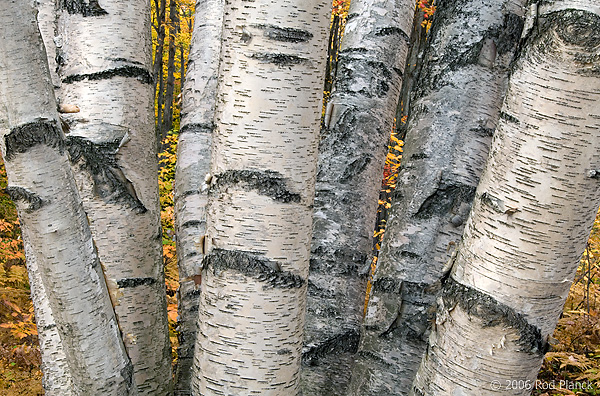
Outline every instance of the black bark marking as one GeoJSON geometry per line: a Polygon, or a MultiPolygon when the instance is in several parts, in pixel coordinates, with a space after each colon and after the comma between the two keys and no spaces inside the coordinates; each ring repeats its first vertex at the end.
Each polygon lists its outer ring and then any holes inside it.
{"type": "Polygon", "coordinates": [[[344,352],[354,354],[358,351],[358,347],[360,339],[360,335],[358,331],[354,330],[349,330],[343,333],[335,335],[315,346],[309,348],[302,353],[302,364],[308,366],[314,366],[318,364],[320,359],[332,355],[344,352]]]}
{"type": "Polygon", "coordinates": [[[443,300],[444,306],[449,308],[457,305],[471,316],[475,316],[484,321],[484,327],[493,327],[502,325],[516,329],[519,333],[520,337],[517,343],[522,347],[525,352],[542,356],[549,350],[549,344],[543,339],[539,328],[527,322],[526,318],[512,308],[505,305],[497,301],[491,296],[469,287],[456,282],[453,278],[449,278],[444,285],[441,296],[443,300]]]}
{"type": "Polygon", "coordinates": [[[252,59],[258,60],[264,63],[271,63],[281,67],[288,66],[310,63],[309,59],[293,55],[278,53],[254,53],[246,56],[252,59]]]}
{"type": "Polygon", "coordinates": [[[73,164],[80,162],[81,167],[89,172],[92,178],[94,186],[94,194],[107,202],[114,203],[122,203],[133,210],[138,214],[142,214],[148,211],[143,204],[138,198],[132,183],[126,178],[117,162],[116,157],[120,142],[119,140],[99,144],[95,144],[84,138],[76,136],[69,136],[67,140],[67,146],[70,155],[70,159],[73,164]]]}
{"type": "Polygon", "coordinates": [[[466,185],[451,185],[447,186],[442,186],[434,191],[433,194],[426,198],[415,215],[415,218],[428,219],[435,215],[444,215],[459,207],[461,203],[466,202],[468,203],[472,201],[475,195],[475,187],[466,185]]]}
{"type": "Polygon", "coordinates": [[[508,122],[514,123],[518,125],[520,124],[520,121],[515,117],[505,112],[501,112],[500,114],[500,118],[505,120],[508,122]]]}
{"type": "Polygon", "coordinates": [[[481,126],[479,126],[475,128],[471,128],[470,131],[478,133],[482,136],[493,136],[495,129],[486,127],[479,125],[481,126]]]}
{"type": "Polygon", "coordinates": [[[20,187],[8,187],[4,190],[14,202],[23,201],[30,205],[24,210],[28,213],[31,213],[43,207],[46,202],[38,195],[24,188],[20,187]]]}
{"type": "Polygon", "coordinates": [[[401,29],[397,27],[385,27],[380,29],[374,34],[377,36],[381,36],[398,35],[404,40],[409,43],[410,39],[407,33],[401,29]]]}
{"type": "Polygon", "coordinates": [[[41,120],[18,126],[12,129],[10,133],[5,136],[5,143],[6,149],[5,158],[7,162],[11,160],[18,154],[26,153],[29,149],[38,145],[45,145],[57,149],[61,155],[64,150],[65,144],[62,132],[53,120],[41,120]]]}
{"type": "Polygon", "coordinates": [[[308,31],[300,29],[292,28],[279,27],[274,25],[264,25],[251,25],[254,27],[260,29],[264,31],[264,36],[270,39],[275,41],[296,43],[303,42],[307,42],[313,38],[313,34],[308,31]]]}
{"type": "Polygon", "coordinates": [[[187,221],[181,225],[181,228],[185,228],[196,227],[205,223],[204,221],[196,220],[190,220],[188,221],[187,221]]]}
{"type": "Polygon", "coordinates": [[[157,282],[156,279],[149,277],[145,278],[126,278],[117,280],[117,286],[120,288],[132,288],[140,286],[147,286],[155,284],[157,282]]]}
{"type": "Polygon", "coordinates": [[[282,271],[278,262],[262,257],[257,253],[234,250],[213,249],[211,253],[203,258],[203,267],[213,270],[217,273],[226,270],[235,271],[263,282],[275,288],[289,289],[302,287],[307,281],[303,278],[290,272],[282,271]]]}
{"type": "Polygon", "coordinates": [[[368,254],[354,247],[348,246],[338,249],[333,249],[327,246],[319,246],[312,249],[310,263],[310,271],[317,273],[325,273],[330,275],[349,276],[353,276],[360,275],[364,276],[367,274],[361,274],[361,270],[364,268],[368,254]]]}
{"type": "Polygon", "coordinates": [[[285,203],[293,202],[300,203],[301,196],[288,190],[284,178],[280,173],[275,171],[241,170],[228,170],[221,174],[215,175],[216,179],[216,183],[210,188],[210,193],[219,192],[221,188],[234,185],[239,185],[244,187],[245,189],[257,191],[261,194],[269,197],[277,201],[285,203]]]}
{"type": "Polygon", "coordinates": [[[88,74],[78,74],[66,77],[61,81],[66,84],[70,84],[85,80],[93,81],[106,80],[116,77],[127,77],[136,78],[144,84],[152,84],[153,80],[152,73],[144,68],[137,66],[123,66],[112,69],[105,70],[100,72],[88,74]]]}
{"type": "Polygon", "coordinates": [[[190,133],[195,134],[211,134],[215,128],[215,124],[196,123],[194,124],[187,124],[182,127],[179,133],[180,134],[190,133]]]}
{"type": "Polygon", "coordinates": [[[371,154],[365,154],[360,157],[356,159],[346,166],[339,180],[341,184],[342,183],[346,183],[353,179],[364,171],[369,164],[372,160],[371,154]]]}
{"type": "Polygon", "coordinates": [[[61,8],[65,10],[70,14],[80,14],[85,17],[96,16],[108,15],[108,13],[99,5],[98,0],[64,0],[59,3],[61,8]]]}

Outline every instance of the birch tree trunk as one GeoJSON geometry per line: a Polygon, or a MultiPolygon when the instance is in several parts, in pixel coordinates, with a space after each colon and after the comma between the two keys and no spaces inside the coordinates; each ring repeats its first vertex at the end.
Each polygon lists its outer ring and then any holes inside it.
{"type": "Polygon", "coordinates": [[[337,64],[337,76],[325,116],[325,127],[321,134],[314,211],[314,230],[310,266],[306,331],[303,355],[302,388],[305,395],[343,395],[349,385],[352,360],[358,344],[367,274],[371,257],[372,236],[388,141],[392,128],[400,91],[414,13],[414,0],[357,0],[352,1],[337,64]]]}
{"type": "Polygon", "coordinates": [[[175,394],[187,395],[191,390],[191,370],[193,363],[197,324],[202,262],[204,255],[202,249],[206,232],[206,209],[208,186],[206,177],[210,174],[210,154],[215,112],[217,83],[221,50],[221,42],[224,0],[197,0],[196,5],[195,24],[192,36],[187,73],[183,89],[181,129],[178,137],[177,156],[174,190],[175,216],[175,224],[179,278],[178,301],[178,337],[179,343],[175,376],[175,394]]]}
{"type": "Polygon", "coordinates": [[[123,345],[85,213],[80,200],[66,153],[66,147],[58,116],[46,55],[36,20],[36,11],[30,2],[10,1],[0,19],[0,50],[3,55],[0,59],[0,93],[7,116],[9,130],[1,128],[0,148],[4,157],[9,183],[7,191],[16,204],[30,264],[38,267],[44,289],[53,291],[48,296],[49,305],[55,319],[72,377],[75,395],[133,395],[137,393],[132,377],[132,366],[123,345]]]}
{"type": "Polygon", "coordinates": [[[514,67],[487,164],[476,192],[472,212],[466,224],[462,241],[451,262],[453,266],[450,278],[445,282],[428,348],[415,379],[413,395],[530,395],[545,352],[547,337],[552,334],[561,312],[600,203],[600,150],[600,1],[567,1],[547,1],[531,8],[522,52],[514,67]],[[526,386],[511,387],[513,380],[526,386]]]}
{"type": "Polygon", "coordinates": [[[315,172],[330,6],[329,1],[319,0],[278,2],[263,0],[250,3],[237,0],[226,3],[217,106],[217,128],[213,145],[207,225],[207,234],[201,246],[206,254],[202,276],[199,310],[200,318],[195,352],[193,390],[196,395],[230,395],[251,394],[292,396],[299,394],[299,378],[310,245],[315,172]]]}
{"type": "Polygon", "coordinates": [[[508,75],[508,67],[514,55],[523,27],[523,0],[484,1],[476,0],[458,2],[442,0],[435,3],[437,7],[428,46],[425,50],[423,64],[411,101],[402,164],[370,293],[364,324],[364,331],[354,369],[350,395],[407,395],[426,347],[433,307],[446,263],[458,243],[489,148],[493,131],[497,122],[508,75]]]}
{"type": "Polygon", "coordinates": [[[165,395],[171,392],[171,359],[166,312],[157,176],[156,142],[153,125],[151,52],[149,24],[150,10],[148,1],[108,2],[70,0],[59,3],[58,56],[62,87],[60,93],[61,108],[76,108],[64,116],[70,128],[67,144],[79,189],[89,218],[92,232],[105,273],[109,290],[127,351],[133,362],[135,381],[143,395],[165,395]]]}
{"type": "MultiPolygon", "coordinates": [[[[42,362],[41,369],[43,374],[42,383],[45,396],[74,396],[74,391],[71,376],[66,357],[50,305],[50,302],[42,281],[42,276],[35,260],[35,252],[28,241],[24,240],[24,247],[26,254],[31,297],[34,309],[42,362]]],[[[55,0],[45,0],[36,3],[38,11],[37,20],[46,51],[49,69],[53,86],[56,87],[60,86],[60,81],[56,72],[56,62],[55,58],[56,48],[53,39],[55,35],[56,23],[55,0]]]]}

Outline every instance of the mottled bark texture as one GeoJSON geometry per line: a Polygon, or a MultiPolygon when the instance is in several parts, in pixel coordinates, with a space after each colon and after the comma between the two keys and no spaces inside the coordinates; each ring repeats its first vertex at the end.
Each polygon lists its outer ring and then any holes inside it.
{"type": "Polygon", "coordinates": [[[198,306],[204,243],[206,231],[206,207],[210,169],[210,155],[214,122],[223,19],[224,0],[197,0],[196,7],[197,11],[195,18],[186,79],[183,88],[182,117],[177,149],[177,161],[174,186],[175,222],[179,276],[178,303],[178,357],[175,372],[175,394],[180,395],[191,394],[191,369],[193,361],[198,315],[198,306]]]}
{"type": "MultiPolygon", "coordinates": [[[[52,313],[58,331],[71,375],[74,395],[137,395],[132,378],[132,365],[125,351],[89,227],[74,180],[67,156],[65,141],[60,125],[45,51],[36,20],[37,11],[32,6],[33,2],[9,1],[0,19],[0,69],[0,94],[2,98],[2,109],[8,120],[7,128],[0,128],[0,147],[5,160],[9,186],[7,191],[16,204],[31,271],[34,301],[43,290],[51,291],[47,296],[48,306],[36,306],[37,313],[44,317],[43,311],[52,313]]],[[[47,318],[40,317],[41,323],[47,318]]]]}
{"type": "Polygon", "coordinates": [[[314,231],[311,252],[305,343],[303,353],[302,390],[305,395],[343,395],[350,381],[352,359],[358,345],[367,275],[371,254],[373,230],[388,141],[392,128],[400,91],[414,13],[414,2],[410,0],[355,0],[351,4],[337,64],[337,74],[332,94],[328,103],[320,142],[314,213],[314,231]]]}
{"type": "Polygon", "coordinates": [[[407,395],[425,348],[435,301],[444,267],[459,241],[487,155],[505,91],[509,65],[515,53],[523,27],[523,0],[490,1],[486,0],[441,1],[437,5],[432,30],[424,54],[423,64],[411,100],[402,164],[370,293],[364,325],[364,332],[354,368],[351,395],[407,395]]]}
{"type": "Polygon", "coordinates": [[[282,1],[264,0],[250,2],[235,0],[225,4],[223,33],[211,175],[206,180],[210,185],[207,213],[207,234],[202,244],[206,254],[203,264],[199,310],[200,317],[195,352],[193,390],[196,395],[230,395],[251,394],[292,396],[300,393],[299,379],[312,222],[312,209],[327,37],[331,3],[322,0],[282,1]]]}
{"type": "Polygon", "coordinates": [[[552,334],[561,312],[600,203],[600,187],[597,176],[600,163],[600,0],[584,2],[576,1],[546,1],[532,7],[521,52],[514,66],[486,167],[476,192],[472,211],[467,221],[462,240],[452,260],[450,279],[445,282],[428,348],[415,379],[413,395],[530,395],[531,387],[510,389],[510,381],[534,382],[545,352],[547,337],[552,334]]]}
{"type": "Polygon", "coordinates": [[[61,105],[76,105],[79,111],[62,115],[70,129],[66,144],[96,244],[127,351],[133,362],[135,381],[143,395],[167,395],[171,390],[171,357],[167,323],[157,176],[156,140],[154,135],[150,26],[150,9],[148,0],[106,2],[66,0],[59,2],[59,20],[56,41],[61,87],[59,98],[61,105]]]}

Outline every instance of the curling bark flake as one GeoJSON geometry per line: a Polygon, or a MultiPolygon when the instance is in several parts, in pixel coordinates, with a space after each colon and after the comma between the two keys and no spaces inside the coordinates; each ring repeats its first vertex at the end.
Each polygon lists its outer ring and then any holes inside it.
{"type": "Polygon", "coordinates": [[[150,9],[148,0],[120,2],[65,0],[59,3],[59,21],[56,39],[61,87],[59,94],[61,103],[76,105],[81,111],[62,115],[70,129],[67,144],[76,179],[89,220],[127,351],[133,362],[135,381],[143,395],[165,395],[171,391],[170,347],[166,311],[157,176],[156,141],[153,125],[153,101],[149,21],[150,9]]]}
{"type": "Polygon", "coordinates": [[[407,395],[425,350],[434,305],[446,264],[460,238],[487,155],[505,91],[510,63],[513,58],[522,32],[525,0],[488,1],[484,0],[455,1],[441,0],[436,2],[435,17],[423,58],[423,63],[411,101],[402,164],[371,289],[364,324],[364,332],[356,359],[350,395],[407,395]]]}
{"type": "Polygon", "coordinates": [[[534,382],[544,356],[547,338],[553,331],[561,312],[600,203],[600,186],[598,179],[600,162],[600,1],[576,1],[544,1],[533,13],[521,53],[514,67],[485,170],[476,192],[472,212],[466,224],[462,241],[452,261],[452,273],[444,285],[426,355],[417,373],[413,395],[528,395],[532,389],[507,389],[508,380],[534,382]]]}
{"type": "Polygon", "coordinates": [[[48,307],[37,307],[37,314],[44,310],[52,312],[70,370],[74,395],[138,395],[132,379],[132,365],[125,351],[89,227],[76,187],[66,151],[66,145],[56,109],[56,103],[43,44],[36,21],[36,13],[31,2],[10,1],[0,19],[0,50],[3,55],[0,59],[0,94],[3,98],[2,106],[7,116],[8,128],[0,128],[0,146],[5,162],[9,183],[7,191],[17,206],[32,278],[42,279],[34,282],[34,300],[38,292],[51,291],[47,296],[48,307]]]}
{"type": "Polygon", "coordinates": [[[181,127],[178,138],[177,161],[174,186],[175,224],[179,278],[178,301],[178,340],[177,363],[175,371],[175,394],[188,395],[191,388],[191,369],[193,362],[198,315],[198,304],[206,228],[206,208],[210,167],[210,154],[215,112],[217,83],[221,45],[224,0],[198,0],[196,4],[195,25],[193,32],[186,79],[183,88],[182,114],[181,127]]]}
{"type": "Polygon", "coordinates": [[[349,385],[353,356],[358,346],[367,274],[371,257],[372,235],[388,140],[392,129],[400,91],[414,15],[414,0],[357,0],[351,2],[348,19],[338,58],[337,75],[325,115],[325,127],[321,132],[313,223],[314,227],[310,267],[305,343],[303,354],[302,389],[306,395],[343,395],[349,385]]]}
{"type": "Polygon", "coordinates": [[[211,171],[205,243],[206,255],[203,265],[199,310],[200,317],[195,351],[193,389],[195,395],[230,395],[251,394],[292,396],[300,394],[299,378],[310,245],[315,172],[330,5],[326,0],[279,1],[263,0],[250,2],[235,0],[225,4],[221,61],[211,171]]]}

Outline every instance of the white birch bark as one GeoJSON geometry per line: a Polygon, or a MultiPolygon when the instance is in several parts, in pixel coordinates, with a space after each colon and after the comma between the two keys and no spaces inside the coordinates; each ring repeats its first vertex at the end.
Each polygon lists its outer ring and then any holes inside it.
{"type": "Polygon", "coordinates": [[[314,230],[310,266],[305,342],[303,354],[302,389],[305,395],[340,395],[345,393],[350,381],[352,360],[358,344],[363,311],[367,273],[371,257],[373,230],[387,147],[395,116],[413,21],[415,4],[413,0],[357,0],[351,2],[348,19],[341,45],[334,88],[325,113],[325,127],[321,134],[314,211],[314,230]]]}
{"type": "Polygon", "coordinates": [[[263,0],[252,2],[238,0],[226,3],[217,102],[216,131],[213,143],[209,200],[207,211],[207,233],[203,245],[206,254],[202,276],[199,310],[200,317],[195,351],[193,393],[199,395],[230,395],[251,394],[292,396],[299,394],[299,378],[310,245],[315,172],[330,5],[324,0],[284,1],[263,0]]]}
{"type": "MultiPolygon", "coordinates": [[[[58,331],[38,266],[34,259],[34,254],[28,241],[24,240],[24,247],[28,258],[27,263],[32,303],[33,302],[42,362],[41,368],[43,375],[42,384],[46,396],[72,396],[74,391],[70,372],[67,360],[58,331]]],[[[36,1],[38,12],[37,19],[46,51],[49,70],[54,87],[60,87],[60,82],[56,69],[57,65],[55,59],[56,49],[54,41],[57,15],[55,11],[55,0],[36,1]]]]}
{"type": "Polygon", "coordinates": [[[451,277],[445,282],[427,352],[416,376],[413,395],[526,395],[530,393],[545,352],[547,338],[553,331],[561,312],[600,203],[600,186],[598,182],[600,163],[600,1],[567,1],[547,1],[531,9],[522,52],[514,67],[485,170],[476,192],[472,212],[466,224],[462,241],[452,261],[451,277]],[[511,388],[511,381],[519,381],[530,386],[511,388]]]}
{"type": "Polygon", "coordinates": [[[464,2],[438,1],[433,25],[423,57],[423,64],[412,95],[401,168],[371,289],[364,324],[364,331],[354,367],[350,395],[407,395],[425,350],[432,312],[444,267],[459,240],[490,145],[493,131],[498,119],[507,80],[509,64],[513,58],[522,31],[524,10],[522,0],[506,0],[500,1],[473,0],[464,2]]]}
{"type": "Polygon", "coordinates": [[[3,55],[0,60],[0,91],[8,120],[8,129],[1,128],[0,148],[4,157],[9,183],[8,192],[16,204],[31,267],[37,266],[45,290],[51,290],[48,301],[56,322],[73,381],[74,393],[81,395],[133,395],[138,393],[132,381],[132,365],[125,351],[88,224],[75,184],[66,153],[64,138],[58,117],[45,51],[36,20],[36,12],[31,1],[24,2],[10,1],[0,19],[0,50],[3,55]]]}
{"type": "Polygon", "coordinates": [[[150,6],[148,0],[125,1],[66,0],[59,3],[59,24],[57,38],[59,73],[61,80],[60,105],[76,105],[79,111],[63,115],[70,127],[67,143],[76,178],[104,270],[126,348],[134,366],[134,377],[141,394],[162,396],[171,392],[171,357],[167,322],[157,177],[156,138],[154,133],[150,30],[150,6]]]}
{"type": "Polygon", "coordinates": [[[178,136],[177,160],[174,189],[175,223],[179,277],[178,302],[178,338],[179,342],[175,375],[175,394],[186,395],[191,391],[191,370],[193,363],[198,315],[198,305],[203,254],[201,249],[206,231],[206,208],[208,188],[206,177],[210,172],[210,154],[214,124],[218,72],[221,49],[221,37],[223,22],[224,0],[197,0],[196,11],[187,71],[183,91],[181,128],[178,136]]]}

